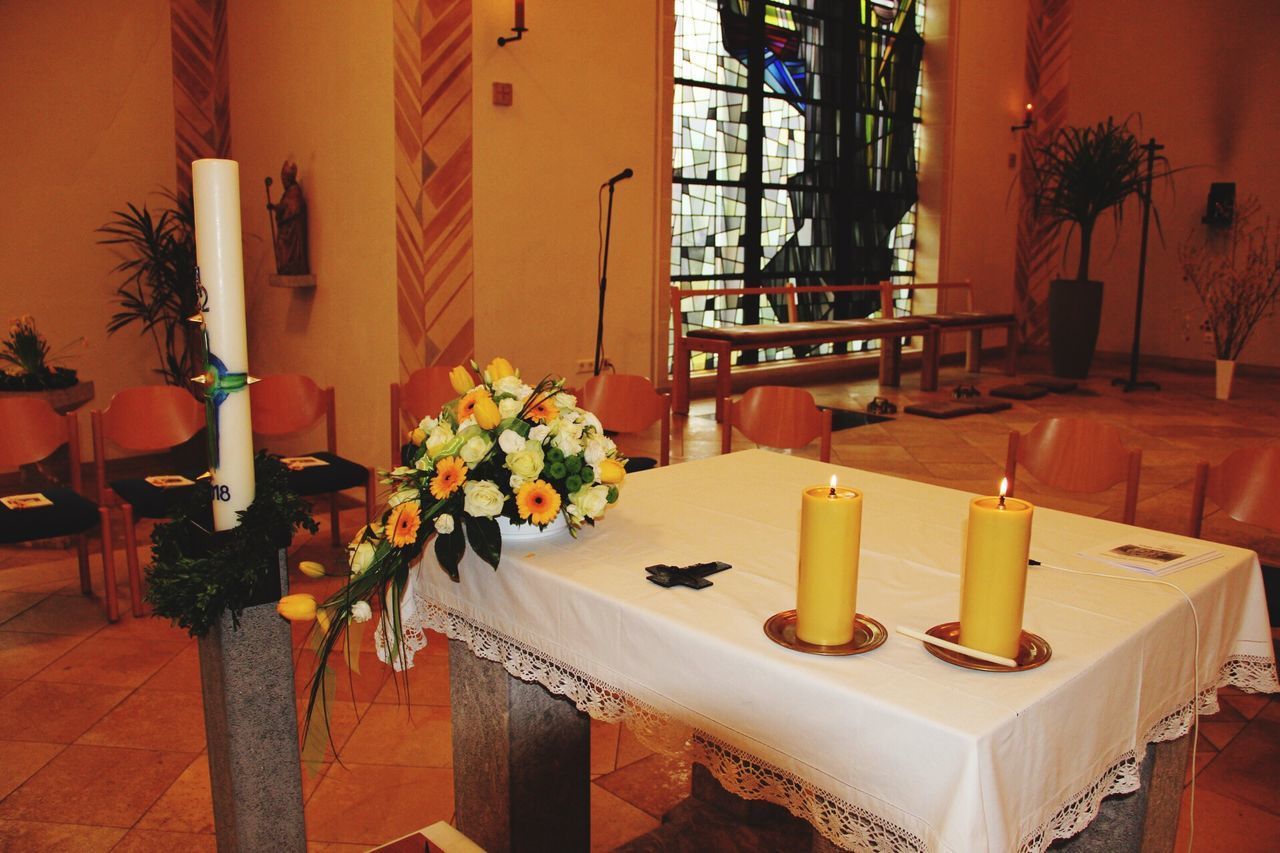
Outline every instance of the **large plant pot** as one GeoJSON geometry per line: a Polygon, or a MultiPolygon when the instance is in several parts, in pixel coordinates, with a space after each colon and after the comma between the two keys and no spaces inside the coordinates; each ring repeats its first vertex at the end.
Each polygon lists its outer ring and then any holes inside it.
{"type": "Polygon", "coordinates": [[[1096,345],[1101,317],[1103,287],[1102,281],[1052,280],[1050,284],[1049,303],[1049,326],[1052,372],[1056,377],[1082,379],[1088,376],[1096,345]]]}

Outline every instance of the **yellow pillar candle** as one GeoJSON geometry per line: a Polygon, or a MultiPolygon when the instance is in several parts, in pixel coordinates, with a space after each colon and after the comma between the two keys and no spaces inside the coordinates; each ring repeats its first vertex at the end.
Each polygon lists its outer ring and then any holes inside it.
{"type": "Polygon", "coordinates": [[[1009,658],[1016,658],[1021,634],[1033,508],[1028,502],[1005,497],[1006,483],[1002,480],[1000,497],[976,497],[970,504],[962,584],[959,641],[961,645],[1009,658]]]}
{"type": "Polygon", "coordinates": [[[802,500],[797,598],[796,637],[803,642],[820,645],[841,645],[851,642],[854,632],[862,508],[862,494],[857,490],[837,486],[834,475],[829,486],[815,486],[804,489],[802,500]]]}

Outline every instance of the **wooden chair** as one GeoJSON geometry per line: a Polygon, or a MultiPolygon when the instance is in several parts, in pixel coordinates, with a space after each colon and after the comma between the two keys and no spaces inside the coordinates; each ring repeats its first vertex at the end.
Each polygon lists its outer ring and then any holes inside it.
{"type": "Polygon", "coordinates": [[[415,370],[404,383],[391,383],[390,389],[391,409],[391,468],[401,464],[401,449],[405,442],[406,426],[410,429],[418,424],[423,417],[437,415],[443,406],[457,395],[449,379],[450,367],[435,365],[415,370]],[[411,424],[406,424],[406,415],[411,424]]]}
{"type": "Polygon", "coordinates": [[[629,457],[628,472],[669,465],[671,418],[671,402],[669,394],[658,392],[648,377],[629,374],[603,373],[588,380],[581,396],[581,406],[596,415],[607,432],[623,434],[642,432],[660,420],[660,454],[657,460],[645,457],[629,457]]]}
{"type": "Polygon", "coordinates": [[[279,437],[300,433],[324,419],[326,427],[326,449],[297,455],[315,457],[326,464],[288,470],[289,487],[301,496],[328,494],[330,501],[331,535],[334,546],[341,544],[337,492],[362,486],[365,490],[366,520],[375,517],[375,482],[373,469],[337,455],[336,407],[333,387],[321,388],[308,377],[298,374],[266,375],[250,388],[253,429],[256,434],[268,437],[279,437]]]}
{"type": "Polygon", "coordinates": [[[1206,462],[1199,462],[1195,474],[1189,531],[1191,536],[1200,537],[1206,497],[1212,501],[1232,519],[1280,532],[1280,444],[1261,447],[1239,449],[1233,452],[1218,466],[1212,467],[1206,462]]]}
{"type": "Polygon", "coordinates": [[[820,438],[820,460],[830,462],[831,453],[832,411],[818,408],[812,395],[804,389],[782,386],[759,386],[749,390],[737,401],[726,398],[725,417],[722,427],[722,452],[727,454],[731,450],[732,430],[735,427],[753,442],[766,447],[795,449],[806,446],[815,438],[820,438]]]}
{"type": "Polygon", "coordinates": [[[91,411],[98,503],[105,507],[119,506],[122,516],[132,612],[143,617],[141,575],[138,562],[135,524],[137,518],[169,518],[194,485],[194,480],[203,470],[155,470],[150,475],[179,474],[192,481],[191,485],[162,487],[149,483],[145,476],[107,480],[107,442],[123,450],[137,452],[168,452],[191,439],[205,427],[204,407],[185,390],[174,386],[143,386],[125,389],[115,394],[105,409],[91,411]]]}
{"type": "Polygon", "coordinates": [[[1102,491],[1120,482],[1126,482],[1123,516],[1124,524],[1134,524],[1142,451],[1125,448],[1118,430],[1111,426],[1087,418],[1057,417],[1042,420],[1024,435],[1016,431],[1009,434],[1006,468],[1010,496],[1015,493],[1017,468],[1019,463],[1041,482],[1066,491],[1091,493],[1102,491]]]}
{"type": "Polygon", "coordinates": [[[116,621],[119,615],[109,515],[106,509],[83,496],[78,424],[74,414],[58,415],[46,401],[33,398],[0,398],[0,468],[18,467],[44,460],[64,444],[68,446],[71,487],[42,486],[39,491],[53,504],[12,510],[0,504],[0,543],[8,544],[66,536],[75,536],[82,593],[91,596],[93,591],[89,572],[87,531],[98,525],[101,533],[105,607],[109,621],[116,621]]]}

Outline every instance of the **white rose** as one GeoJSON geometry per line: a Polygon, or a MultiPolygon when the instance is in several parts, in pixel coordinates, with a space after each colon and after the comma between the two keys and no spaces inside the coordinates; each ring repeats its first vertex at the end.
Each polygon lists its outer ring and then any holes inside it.
{"type": "Polygon", "coordinates": [[[544,452],[540,444],[532,441],[526,441],[524,449],[516,452],[507,454],[505,462],[507,468],[513,473],[527,480],[531,480],[537,478],[544,468],[544,452]]]}
{"type": "Polygon", "coordinates": [[[413,500],[418,500],[420,496],[418,489],[413,487],[404,487],[391,494],[387,501],[388,508],[397,506],[402,503],[413,500]]]}
{"type": "Polygon", "coordinates": [[[498,401],[498,408],[500,416],[505,420],[516,417],[519,413],[523,406],[522,401],[510,397],[506,397],[498,401]]]}
{"type": "Polygon", "coordinates": [[[540,444],[550,433],[551,429],[547,424],[539,424],[531,429],[528,436],[529,440],[540,444]]]}
{"type": "Polygon", "coordinates": [[[593,436],[587,443],[584,452],[584,460],[588,465],[595,466],[608,455],[608,448],[605,443],[608,440],[602,436],[593,436]]]}
{"type": "Polygon", "coordinates": [[[455,525],[453,516],[449,514],[441,514],[436,517],[434,521],[434,525],[437,532],[442,535],[450,535],[454,530],[455,525]]]}
{"type": "Polygon", "coordinates": [[[454,433],[447,423],[440,422],[431,430],[426,439],[425,444],[428,456],[434,458],[441,449],[453,439],[454,433]]]}
{"type": "Polygon", "coordinates": [[[509,479],[509,487],[513,493],[519,489],[519,487],[527,480],[517,474],[512,474],[509,479]]]}
{"type": "Polygon", "coordinates": [[[555,405],[562,411],[573,408],[576,404],[576,396],[560,390],[553,398],[555,405]]]}
{"type": "Polygon", "coordinates": [[[435,417],[428,415],[419,422],[418,427],[420,429],[425,433],[429,434],[434,429],[438,423],[438,421],[435,417]]]}
{"type": "Polygon", "coordinates": [[[602,433],[603,429],[602,424],[594,414],[590,412],[583,412],[583,422],[585,427],[597,433],[602,433]]]}
{"type": "Polygon", "coordinates": [[[355,622],[364,622],[369,621],[372,617],[372,610],[367,601],[359,601],[352,605],[350,615],[351,620],[355,622]]]}
{"type": "Polygon", "coordinates": [[[475,517],[493,517],[501,513],[505,498],[497,484],[487,480],[465,482],[463,488],[465,496],[464,505],[464,511],[475,517]]]}
{"type": "Polygon", "coordinates": [[[602,485],[587,485],[578,489],[570,498],[572,504],[580,509],[583,515],[590,518],[599,518],[604,512],[607,506],[608,486],[602,485]]]}
{"type": "Polygon", "coordinates": [[[458,432],[462,432],[462,431],[470,428],[477,427],[477,421],[475,415],[473,414],[459,423],[457,428],[458,432]]]}
{"type": "Polygon", "coordinates": [[[517,452],[524,449],[525,442],[525,438],[517,432],[513,430],[508,429],[503,431],[499,437],[498,442],[500,447],[504,453],[509,454],[517,452]]]}
{"type": "Polygon", "coordinates": [[[375,549],[373,543],[365,542],[358,545],[352,553],[350,560],[350,568],[353,576],[358,576],[364,573],[370,567],[375,555],[375,549]]]}
{"type": "Polygon", "coordinates": [[[492,446],[492,440],[486,435],[481,434],[473,437],[464,444],[458,453],[464,461],[470,465],[474,465],[484,458],[492,446]]]}
{"type": "Polygon", "coordinates": [[[516,398],[527,398],[532,389],[520,380],[518,376],[512,375],[500,379],[493,383],[492,387],[495,395],[510,395],[516,398]]]}
{"type": "Polygon", "coordinates": [[[582,452],[582,445],[571,432],[565,431],[561,431],[556,436],[553,443],[566,457],[575,456],[582,452]]]}

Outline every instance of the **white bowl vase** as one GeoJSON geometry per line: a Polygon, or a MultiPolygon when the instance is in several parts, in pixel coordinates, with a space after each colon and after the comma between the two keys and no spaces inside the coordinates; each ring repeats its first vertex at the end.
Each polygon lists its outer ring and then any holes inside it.
{"type": "Polygon", "coordinates": [[[1236,364],[1234,360],[1217,359],[1215,363],[1216,371],[1215,395],[1217,400],[1228,400],[1230,397],[1236,364]]]}
{"type": "Polygon", "coordinates": [[[523,542],[537,541],[555,537],[567,531],[568,526],[564,516],[561,512],[553,521],[541,529],[530,523],[515,525],[504,517],[500,516],[496,519],[503,541],[510,542],[516,541],[523,542]]]}

